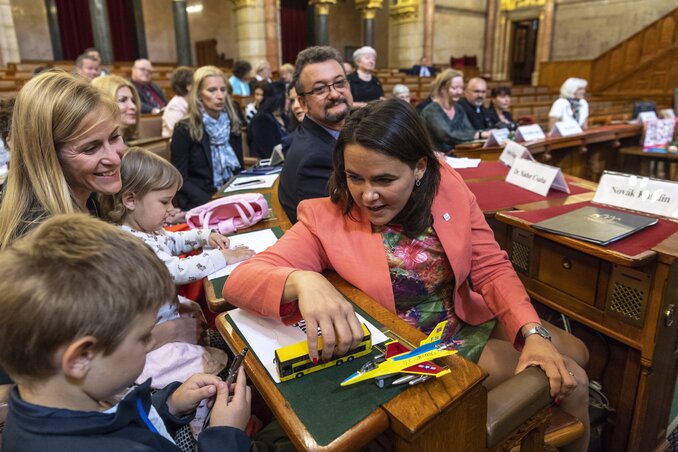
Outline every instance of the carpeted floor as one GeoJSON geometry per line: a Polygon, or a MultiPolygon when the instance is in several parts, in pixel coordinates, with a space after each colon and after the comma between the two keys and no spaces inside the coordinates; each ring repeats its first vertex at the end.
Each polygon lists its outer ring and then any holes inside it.
{"type": "Polygon", "coordinates": [[[675,428],[668,437],[669,445],[669,451],[672,452],[678,452],[678,428],[675,428]]]}

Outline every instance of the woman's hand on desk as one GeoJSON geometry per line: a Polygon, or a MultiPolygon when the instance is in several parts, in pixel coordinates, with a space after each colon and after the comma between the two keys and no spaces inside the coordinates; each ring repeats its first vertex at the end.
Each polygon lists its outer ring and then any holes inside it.
{"type": "Polygon", "coordinates": [[[322,359],[328,361],[335,355],[341,356],[359,345],[363,338],[364,333],[352,306],[334,287],[328,280],[319,273],[299,270],[290,274],[286,282],[283,297],[283,302],[297,299],[300,312],[306,323],[306,329],[309,353],[310,358],[316,363],[318,356],[318,340],[317,331],[319,326],[322,333],[323,341],[322,359]]]}
{"type": "Polygon", "coordinates": [[[549,379],[551,395],[556,401],[565,397],[573,391],[577,386],[576,381],[566,366],[564,358],[558,351],[551,341],[547,340],[536,334],[526,337],[524,346],[519,358],[515,373],[517,374],[526,368],[532,366],[538,366],[544,371],[549,379]]]}

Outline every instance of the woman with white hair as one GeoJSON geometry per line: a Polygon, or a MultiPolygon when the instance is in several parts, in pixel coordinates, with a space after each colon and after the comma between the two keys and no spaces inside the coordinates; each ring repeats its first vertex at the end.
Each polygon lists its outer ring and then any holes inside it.
{"type": "Polygon", "coordinates": [[[347,79],[350,83],[351,91],[353,98],[353,107],[362,107],[368,102],[374,100],[379,99],[384,97],[384,92],[380,81],[373,74],[376,64],[376,50],[369,46],[365,46],[356,50],[353,54],[353,59],[357,69],[355,72],[347,76],[347,79]]]}
{"type": "Polygon", "coordinates": [[[408,87],[406,85],[400,84],[396,84],[393,88],[393,97],[406,101],[408,103],[410,103],[411,99],[410,91],[408,87]]]}
{"type": "Polygon", "coordinates": [[[589,108],[588,102],[584,98],[587,86],[587,81],[579,78],[568,78],[563,84],[560,89],[561,97],[554,102],[549,114],[550,119],[549,124],[549,129],[553,128],[556,122],[565,121],[576,121],[585,130],[588,124],[589,108]]]}

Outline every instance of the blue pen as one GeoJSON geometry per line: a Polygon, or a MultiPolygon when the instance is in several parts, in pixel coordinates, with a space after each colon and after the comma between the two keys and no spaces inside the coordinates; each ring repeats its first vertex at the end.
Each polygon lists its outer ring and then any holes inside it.
{"type": "Polygon", "coordinates": [[[235,186],[242,186],[255,184],[260,183],[266,182],[262,179],[252,179],[254,180],[249,180],[241,182],[235,182],[231,185],[235,186]]]}

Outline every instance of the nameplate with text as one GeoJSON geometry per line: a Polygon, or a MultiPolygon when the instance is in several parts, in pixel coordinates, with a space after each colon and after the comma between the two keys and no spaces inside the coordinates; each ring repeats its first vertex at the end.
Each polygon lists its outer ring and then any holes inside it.
{"type": "Polygon", "coordinates": [[[560,121],[555,123],[554,127],[549,134],[549,136],[554,137],[566,137],[576,135],[583,133],[581,126],[575,121],[560,121]]]}
{"type": "Polygon", "coordinates": [[[495,129],[489,130],[490,134],[483,147],[499,146],[503,146],[509,135],[509,131],[506,127],[502,129],[495,129]]]}
{"type": "Polygon", "coordinates": [[[538,194],[542,196],[546,196],[551,188],[570,193],[568,185],[560,168],[551,166],[525,159],[516,159],[505,180],[507,182],[538,194]]]}
{"type": "Polygon", "coordinates": [[[545,139],[545,135],[541,127],[537,124],[532,124],[518,127],[515,137],[515,141],[522,142],[529,142],[534,141],[541,140],[545,139]]]}
{"type": "Polygon", "coordinates": [[[599,203],[608,205],[671,218],[678,218],[678,182],[667,181],[627,174],[605,171],[600,180],[593,201],[599,203]]]}
{"type": "Polygon", "coordinates": [[[511,167],[516,159],[521,159],[534,160],[534,158],[528,149],[528,148],[510,140],[506,140],[504,149],[501,154],[499,160],[507,166],[511,167]]]}
{"type": "Polygon", "coordinates": [[[649,121],[657,120],[658,119],[657,115],[655,111],[647,111],[645,112],[640,112],[638,115],[638,119],[641,123],[645,123],[649,121]]]}

